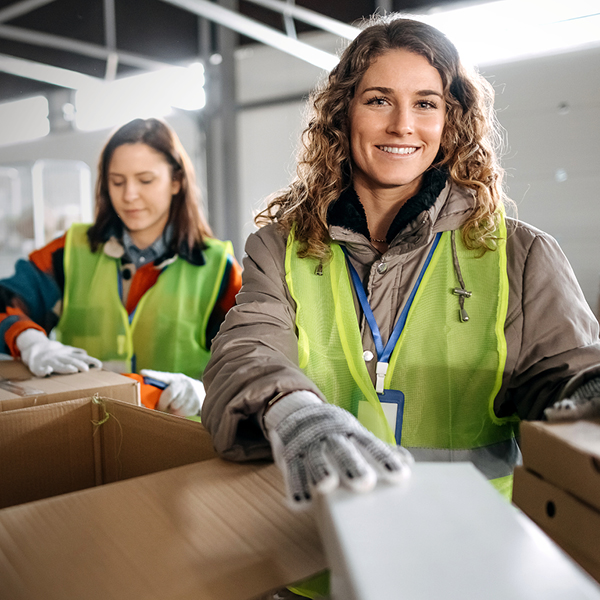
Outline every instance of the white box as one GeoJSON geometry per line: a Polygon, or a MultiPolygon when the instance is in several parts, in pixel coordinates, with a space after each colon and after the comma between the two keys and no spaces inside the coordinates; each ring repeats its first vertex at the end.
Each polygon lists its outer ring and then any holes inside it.
{"type": "Polygon", "coordinates": [[[332,574],[331,600],[377,600],[397,598],[416,600],[541,600],[584,600],[600,599],[600,586],[518,509],[506,501],[470,463],[416,463],[410,480],[398,486],[380,484],[371,494],[354,494],[342,489],[320,499],[318,520],[325,550],[332,574]]]}

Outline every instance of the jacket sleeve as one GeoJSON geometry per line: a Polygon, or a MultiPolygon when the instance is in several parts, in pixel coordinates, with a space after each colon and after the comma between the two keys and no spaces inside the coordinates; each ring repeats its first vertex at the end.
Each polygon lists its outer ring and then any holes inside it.
{"type": "Polygon", "coordinates": [[[508,314],[505,329],[508,353],[502,392],[496,397],[495,412],[500,417],[516,414],[521,419],[541,419],[543,410],[561,398],[568,383],[580,380],[584,372],[586,379],[600,374],[600,351],[599,324],[586,301],[570,265],[558,244],[551,236],[525,224],[517,223],[509,236],[507,250],[510,293],[508,314]],[[517,352],[511,352],[511,348],[518,348],[517,352]]]}
{"type": "Polygon", "coordinates": [[[295,304],[286,285],[284,267],[285,241],[272,224],[249,236],[246,245],[246,255],[243,262],[242,287],[236,299],[236,304],[228,313],[218,335],[213,341],[211,357],[203,377],[206,395],[202,410],[202,422],[212,435],[215,448],[224,458],[237,461],[271,458],[270,446],[262,430],[261,421],[266,403],[278,393],[304,389],[311,390],[322,397],[320,392],[298,367],[298,340],[295,325],[295,304]]]}
{"type": "Polygon", "coordinates": [[[63,266],[64,236],[31,253],[29,260],[21,259],[15,264],[15,274],[0,281],[0,339],[2,343],[1,351],[18,357],[18,350],[15,344],[16,337],[24,330],[32,327],[48,333],[58,322],[63,291],[64,273],[63,266]]]}

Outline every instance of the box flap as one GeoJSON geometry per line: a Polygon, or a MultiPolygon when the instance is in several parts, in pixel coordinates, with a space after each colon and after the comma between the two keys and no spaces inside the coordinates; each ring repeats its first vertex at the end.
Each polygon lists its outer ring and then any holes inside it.
{"type": "Polygon", "coordinates": [[[154,598],[164,600],[246,600],[319,572],[326,566],[317,530],[310,512],[291,512],[284,503],[282,478],[274,465],[244,465],[213,459],[143,477],[0,511],[0,577],[4,597],[14,600],[62,600],[69,598],[125,600],[154,598]]]}
{"type": "Polygon", "coordinates": [[[144,475],[216,457],[211,437],[202,424],[194,421],[117,401],[102,400],[102,405],[96,405],[96,414],[95,421],[100,423],[97,433],[101,440],[102,450],[102,482],[107,483],[144,475]]]}
{"type": "Polygon", "coordinates": [[[522,422],[520,444],[523,457],[523,463],[526,468],[535,472],[554,485],[575,495],[600,510],[600,420],[581,420],[567,423],[549,423],[536,421],[522,422]]]}
{"type": "Polygon", "coordinates": [[[90,402],[87,398],[0,413],[0,508],[87,488],[96,483],[90,402]]]}

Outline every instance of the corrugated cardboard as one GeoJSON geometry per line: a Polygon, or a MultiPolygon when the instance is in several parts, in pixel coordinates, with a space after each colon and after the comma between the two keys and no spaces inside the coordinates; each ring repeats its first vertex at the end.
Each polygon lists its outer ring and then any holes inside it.
{"type": "Polygon", "coordinates": [[[523,467],[516,467],[514,477],[513,502],[534,521],[587,571],[600,582],[600,513],[574,496],[549,483],[534,473],[523,467]]]}
{"type": "Polygon", "coordinates": [[[21,361],[13,360],[0,360],[0,412],[84,397],[90,397],[97,393],[105,397],[139,405],[140,401],[139,385],[134,380],[109,371],[94,369],[89,371],[72,374],[56,374],[42,378],[34,377],[28,369],[21,361]]]}
{"type": "Polygon", "coordinates": [[[600,419],[560,423],[526,422],[521,423],[521,438],[520,442],[523,458],[523,465],[557,487],[568,492],[600,510],[600,419]]]}
{"type": "Polygon", "coordinates": [[[201,424],[116,400],[84,398],[0,413],[0,508],[66,493],[163,470],[216,456],[210,437],[201,424]]]}
{"type": "Polygon", "coordinates": [[[117,401],[95,403],[88,398],[0,413],[0,499],[4,509],[0,510],[0,598],[9,600],[59,600],[84,598],[88,600],[247,600],[326,569],[318,533],[310,513],[291,512],[284,503],[283,483],[277,468],[272,465],[241,465],[216,459],[211,440],[202,424],[117,401]],[[39,501],[16,505],[38,497],[39,501]]]}

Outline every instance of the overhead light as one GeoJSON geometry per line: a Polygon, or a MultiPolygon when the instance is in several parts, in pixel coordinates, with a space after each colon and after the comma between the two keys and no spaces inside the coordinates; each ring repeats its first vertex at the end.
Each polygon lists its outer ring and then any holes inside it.
{"type": "Polygon", "coordinates": [[[454,42],[465,62],[478,65],[493,64],[600,46],[600,12],[597,0],[502,0],[452,9],[441,8],[433,9],[424,15],[414,15],[419,19],[441,30],[454,42]]]}
{"type": "Polygon", "coordinates": [[[119,79],[108,82],[102,81],[81,87],[77,90],[75,98],[76,111],[75,122],[78,129],[87,131],[113,127],[135,118],[161,117],[170,114],[173,108],[179,108],[185,110],[199,110],[205,106],[204,77],[204,69],[202,63],[194,63],[187,67],[171,67],[119,79]]]}

